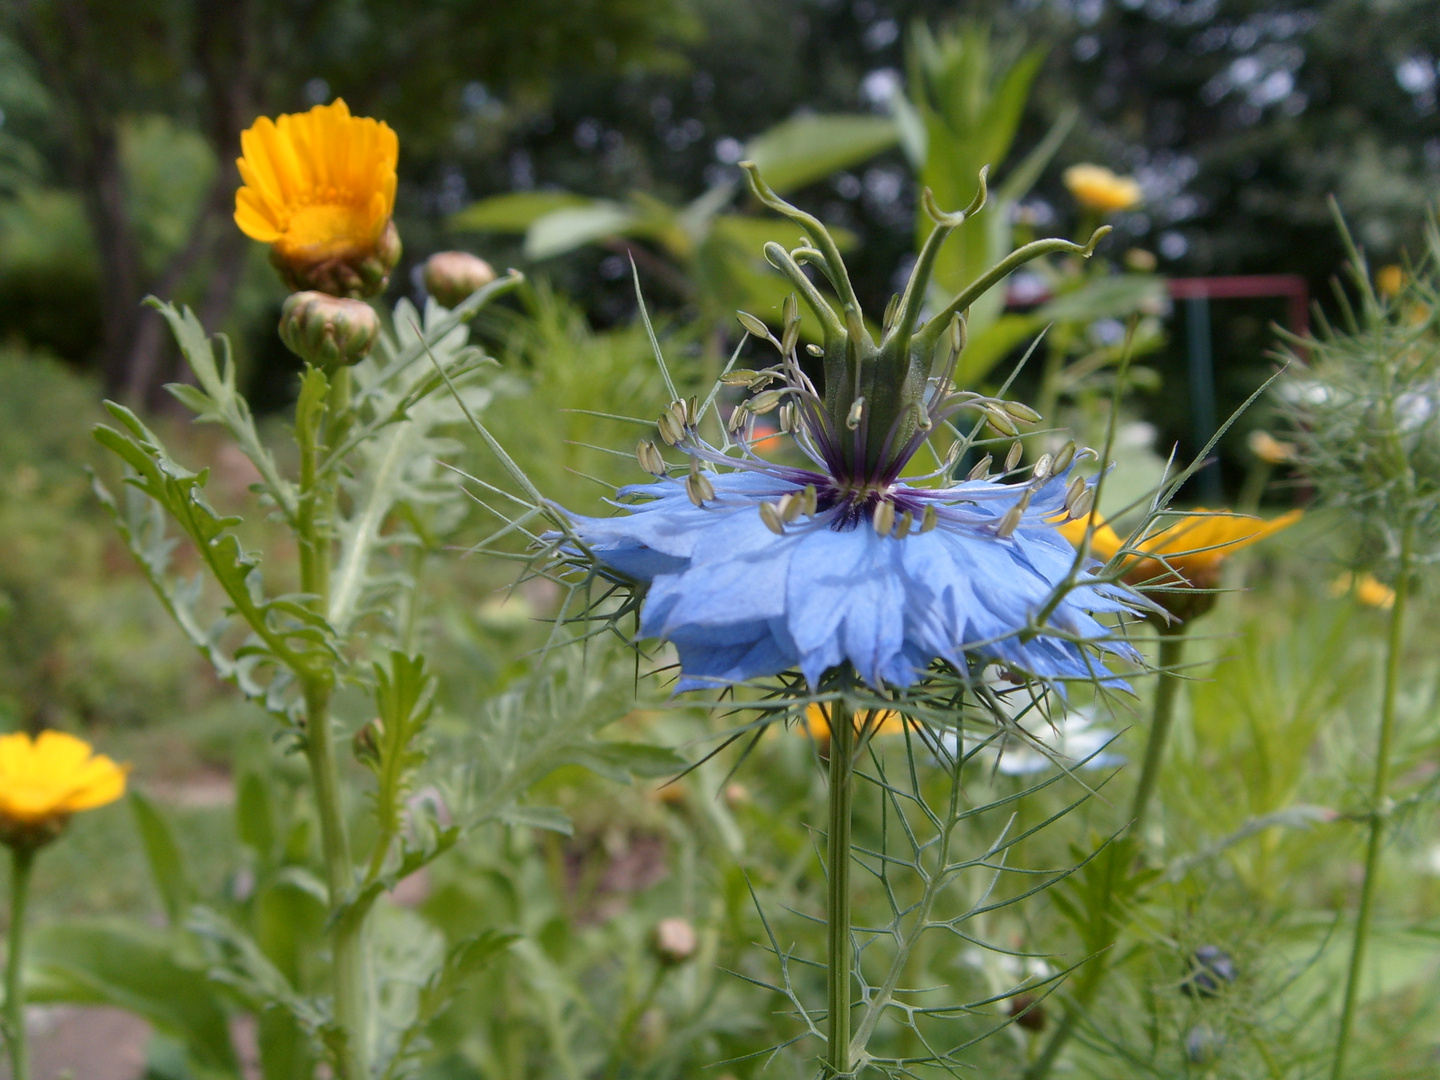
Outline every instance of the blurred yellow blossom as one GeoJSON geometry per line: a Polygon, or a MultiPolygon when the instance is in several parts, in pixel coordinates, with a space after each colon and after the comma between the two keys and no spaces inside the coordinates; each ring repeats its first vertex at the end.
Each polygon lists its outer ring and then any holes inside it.
{"type": "MultiPolygon", "coordinates": [[[[801,730],[817,741],[825,741],[829,739],[831,732],[828,716],[829,707],[813,702],[805,710],[801,730]]],[[[879,735],[898,734],[905,730],[905,722],[900,713],[894,710],[883,710],[876,719],[872,720],[873,733],[879,735]]],[[[857,732],[866,720],[868,715],[865,711],[860,711],[855,718],[857,732]]]]}
{"type": "Polygon", "coordinates": [[[1395,600],[1395,593],[1393,589],[1385,585],[1369,573],[1363,574],[1357,580],[1351,572],[1344,572],[1332,584],[1330,590],[1332,596],[1340,596],[1351,593],[1362,603],[1374,607],[1385,609],[1393,607],[1395,600]]]}
{"type": "Polygon", "coordinates": [[[1296,447],[1292,444],[1280,441],[1264,430],[1257,429],[1250,432],[1247,441],[1250,450],[1260,460],[1271,465],[1279,465],[1289,463],[1295,459],[1296,447]]]}
{"type": "Polygon", "coordinates": [[[254,239],[272,245],[272,260],[292,290],[310,289],[358,299],[382,291],[401,250],[392,220],[397,180],[398,142],[395,132],[383,122],[352,116],[343,100],[302,113],[260,118],[241,135],[243,155],[237,162],[244,184],[236,194],[235,220],[240,229],[254,239]]]}
{"type": "Polygon", "coordinates": [[[104,755],[94,755],[91,746],[79,738],[58,731],[45,731],[35,738],[23,732],[0,737],[0,839],[7,843],[36,844],[53,838],[71,814],[113,802],[125,793],[126,770],[104,755]]]}
{"type": "Polygon", "coordinates": [[[1377,291],[1386,298],[1393,298],[1401,292],[1406,277],[1403,270],[1398,264],[1388,264],[1375,271],[1374,282],[1377,291]]]}
{"type": "MultiPolygon", "coordinates": [[[[1136,543],[1121,565],[1124,581],[1135,585],[1150,584],[1168,589],[1191,588],[1204,591],[1217,587],[1221,565],[1231,554],[1297,522],[1304,512],[1296,509],[1269,521],[1229,512],[1197,509],[1172,525],[1136,543]]],[[[1107,562],[1125,548],[1125,540],[1096,514],[1090,549],[1096,558],[1107,562]]],[[[1172,613],[1184,617],[1201,614],[1213,604],[1213,592],[1183,599],[1172,593],[1157,593],[1154,599],[1172,613]]],[[[1084,539],[1088,519],[1079,519],[1059,525],[1059,531],[1077,547],[1084,539]]]]}
{"type": "Polygon", "coordinates": [[[1064,184],[1081,206],[1087,209],[1104,213],[1112,213],[1130,209],[1141,203],[1143,195],[1139,183],[1132,177],[1123,177],[1102,166],[1091,164],[1077,164],[1066,169],[1062,177],[1064,184]]]}

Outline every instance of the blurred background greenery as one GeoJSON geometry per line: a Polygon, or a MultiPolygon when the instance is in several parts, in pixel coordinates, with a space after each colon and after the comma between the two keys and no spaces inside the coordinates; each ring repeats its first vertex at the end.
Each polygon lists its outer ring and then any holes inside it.
{"type": "MultiPolygon", "coordinates": [[[[1057,318],[1048,357],[1073,383],[1025,383],[1090,431],[1123,319],[1145,317],[1145,371],[1127,405],[1116,504],[1155,480],[1154,446],[1191,452],[1182,333],[1158,277],[1254,273],[1300,273],[1323,303],[1342,253],[1323,200],[1336,193],[1374,264],[1402,262],[1440,188],[1439,29],[1430,0],[1271,2],[1256,0],[766,0],[455,0],[417,5],[375,0],[17,0],[0,6],[0,717],[7,729],[54,725],[89,731],[173,817],[198,891],[258,912],[256,879],[282,881],[301,855],[244,845],[243,777],[278,770],[274,812],[282,832],[309,814],[263,720],[212,679],[155,604],[92,496],[84,470],[103,467],[88,434],[106,394],[147,404],[187,465],[216,464],[215,501],[244,506],[251,477],[232,447],[167,415],[159,385],[181,374],[147,292],[186,302],[235,342],[247,391],[283,459],[297,364],[273,332],[283,292],[259,250],[230,222],[239,132],[256,117],[340,97],[397,128],[402,146],[397,220],[407,248],[386,300],[421,299],[415,270],[431,252],[460,245],[532,278],[517,300],[475,330],[504,368],[487,422],[547,493],[576,510],[597,510],[608,486],[638,479],[632,461],[599,450],[635,436],[573,409],[648,415],[663,403],[629,278],[632,258],[667,351],[693,386],[736,340],[735,305],[769,316],[782,294],[754,263],[776,228],[741,192],[735,163],[748,153],[766,160],[789,197],[843,231],[861,300],[879,312],[915,252],[918,186],[932,185],[952,209],[979,163],[993,165],[995,245],[1034,235],[1078,235],[1087,223],[1060,179],[1066,165],[1091,160],[1141,179],[1145,203],[1119,215],[1094,267],[1046,266],[1009,308],[988,312],[994,366],[1057,318]],[[944,48],[959,49],[976,112],[946,111],[944,48]]],[[[574,834],[498,826],[441,864],[392,911],[397,942],[511,929],[527,936],[435,1029],[431,1077],[688,1077],[725,1058],[715,1076],[760,1076],[764,1049],[797,1033],[781,999],[725,972],[774,980],[754,902],[813,950],[820,888],[808,830],[819,824],[817,750],[807,738],[776,735],[731,778],[723,760],[667,788],[562,766],[533,795],[569,814],[574,834]],[[665,968],[647,947],[658,919],[685,916],[699,930],[699,959],[665,968]]],[[[1356,888],[1352,805],[1359,801],[1379,617],[1317,584],[1316,563],[1342,547],[1345,523],[1316,518],[1280,537],[1250,567],[1254,591],[1222,600],[1183,712],[1163,813],[1167,876],[1142,913],[1105,1010],[1111,1041],[1078,1040],[1075,1068],[1088,1077],[1309,1077],[1323,1060],[1324,992],[1337,978],[1338,952],[1321,950],[1356,888]],[[1240,974],[1222,993],[1184,993],[1196,948],[1223,947],[1240,974]]],[[[1418,632],[1408,662],[1402,823],[1364,1039],[1376,1077],[1434,1076],[1440,886],[1433,803],[1437,734],[1434,633],[1418,632]]],[[[507,592],[513,569],[452,552],[425,585],[436,612],[424,631],[445,685],[440,758],[477,757],[476,704],[512,687],[555,599],[541,590],[507,592]]],[[[125,808],[82,817],[37,877],[39,918],[160,911],[125,808]]],[[[1221,415],[1264,381],[1279,302],[1246,300],[1213,308],[1221,415]]],[[[992,956],[941,947],[916,959],[914,985],[949,982],[977,998],[1020,977],[992,956]]],[[[657,707],[625,716],[616,731],[699,753],[717,724],[700,712],[657,707]]],[[[1039,903],[984,928],[1016,949],[1072,940],[1061,912],[1039,903]]],[[[975,1063],[1010,1076],[1034,1049],[1035,1034],[1016,1026],[976,1051],[975,1063]]],[[[1259,475],[1241,437],[1257,412],[1222,447],[1230,491],[1259,475]]],[[[187,1076],[168,1031],[150,1047],[154,1077],[187,1076]]],[[[1036,866],[1071,860],[1064,838],[1041,834],[1024,854],[1036,866]]],[[[1077,796],[1062,783],[1026,805],[1036,822],[1077,796]]],[[[1118,826],[1118,804],[1089,802],[1084,823],[1104,835],[1118,826]]],[[[1016,791],[1023,780],[996,771],[977,779],[974,798],[1016,791]]],[[[1003,1003],[949,1032],[963,1039],[1006,1011],[1003,1003]]],[[[497,468],[471,445],[463,467],[494,480],[497,468]]],[[[805,1075],[796,1049],[766,1075],[805,1075]]],[[[965,826],[977,846],[999,826],[987,818],[965,826]]]]}

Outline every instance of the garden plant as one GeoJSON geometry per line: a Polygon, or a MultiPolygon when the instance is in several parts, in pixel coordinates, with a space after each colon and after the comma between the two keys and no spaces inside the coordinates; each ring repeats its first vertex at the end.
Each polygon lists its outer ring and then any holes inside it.
{"type": "MultiPolygon", "coordinates": [[[[552,188],[514,191],[446,211],[454,231],[522,234],[534,263],[601,245],[622,261],[635,316],[601,327],[555,282],[453,249],[405,264],[399,136],[318,86],[310,110],[260,117],[241,132],[232,228],[264,249],[285,292],[272,333],[291,356],[294,403],[271,417],[242,388],[245,350],[170,295],[146,300],[184,363],[164,409],[106,400],[85,496],[112,532],[87,564],[19,471],[0,487],[0,521],[35,517],[76,574],[144,583],[147,634],[190,651],[170,707],[188,741],[216,714],[224,812],[205,817],[156,782],[154,747],[98,726],[83,739],[42,722],[0,737],[0,839],[11,851],[1,1034],[14,1080],[39,1080],[35,1005],[123,1009],[149,1025],[144,1080],[613,1080],[924,1077],[1425,1077],[1435,1069],[1438,681],[1423,612],[1440,535],[1440,224],[1403,263],[1374,273],[1334,206],[1347,264],[1314,334],[1281,331],[1264,374],[1207,444],[1159,457],[1140,417],[1162,376],[1168,296],[1149,252],[1112,250],[1147,198],[1140,180],[1064,154],[1078,114],[1068,107],[1020,134],[1049,53],[986,23],[914,28],[872,114],[799,115],[751,139],[707,191],[684,206],[637,188],[623,203],[552,188]],[[862,231],[829,225],[815,186],[883,155],[915,185],[914,245],[887,305],[871,305],[853,269],[862,231]],[[149,868],[133,902],[63,918],[36,906],[51,878],[121,857],[149,868]],[[1259,459],[1233,508],[1191,506],[1192,480],[1242,429],[1263,420],[1248,442],[1259,459]],[[1072,202],[1073,239],[1055,235],[1032,193],[1050,172],[1072,202]],[[667,313],[652,295],[673,285],[683,304],[667,313]]],[[[55,597],[14,575],[1,582],[0,624],[55,597]]]]}

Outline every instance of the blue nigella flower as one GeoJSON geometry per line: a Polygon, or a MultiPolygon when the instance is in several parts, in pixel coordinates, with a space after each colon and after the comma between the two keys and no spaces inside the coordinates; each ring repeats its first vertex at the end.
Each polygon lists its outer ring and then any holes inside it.
{"type": "Polygon", "coordinates": [[[963,309],[1011,268],[1047,250],[1090,251],[1059,240],[1027,245],[922,325],[916,325],[936,248],[985,198],[964,214],[942,215],[925,194],[937,223],[904,296],[891,305],[878,346],[867,332],[832,240],[818,221],[778,200],[751,171],[755,194],[805,227],[815,244],[792,252],[767,244],[766,257],[790,278],[824,327],[824,392],[817,390],[797,360],[798,304],[786,303],[784,340],[775,340],[758,320],[741,317],[749,331],[766,336],[780,351],[781,363],[765,370],[732,373],[726,380],[758,391],[730,419],[738,444],[716,447],[699,436],[695,404],[676,401],[658,421],[661,437],[688,456],[688,476],[673,476],[658,447],[642,442],[637,455],[656,481],[623,489],[625,513],[606,518],[572,516],[573,533],[604,574],[646,587],[639,632],[674,643],[681,662],[680,690],[721,686],[796,669],[816,688],[826,673],[847,662],[871,687],[910,687],[938,659],[964,670],[969,655],[1049,680],[1108,678],[1089,646],[1139,660],[1094,614],[1130,614],[1149,605],[1123,586],[1094,579],[1056,525],[1086,515],[1094,493],[1084,480],[1069,477],[1075,446],[1018,470],[1018,442],[995,480],[989,456],[961,484],[948,481],[948,467],[927,478],[900,480],[905,465],[937,427],[963,408],[978,411],[996,430],[1015,435],[1015,420],[1039,419],[1024,406],[953,390],[949,379],[964,342],[963,309]],[[754,415],[773,411],[814,467],[775,464],[753,452],[754,415]],[[840,296],[845,316],[839,316],[798,267],[801,260],[819,265],[840,296]]]}

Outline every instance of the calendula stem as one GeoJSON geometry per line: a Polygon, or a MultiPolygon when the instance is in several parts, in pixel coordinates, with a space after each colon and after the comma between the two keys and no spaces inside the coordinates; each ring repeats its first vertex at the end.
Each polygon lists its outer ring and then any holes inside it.
{"type": "MultiPolygon", "coordinates": [[[[347,902],[354,885],[354,868],[344,817],[330,710],[335,675],[329,671],[300,672],[306,709],[306,752],[318,813],[331,909],[347,902]]],[[[341,1080],[369,1080],[367,967],[363,950],[363,921],[335,917],[331,932],[335,1021],[345,1034],[343,1056],[338,1064],[341,1080]]],[[[301,586],[318,612],[328,611],[331,558],[331,523],[335,493],[332,481],[317,479],[317,467],[327,452],[326,438],[319,434],[311,445],[301,445],[301,493],[297,527],[301,561],[301,586]]],[[[336,372],[329,400],[329,427],[348,406],[349,372],[336,372]]]]}
{"type": "Polygon", "coordinates": [[[1373,913],[1374,899],[1379,875],[1390,778],[1396,702],[1403,644],[1403,624],[1408,594],[1415,530],[1413,519],[1407,519],[1402,529],[1397,578],[1394,587],[1395,599],[1390,612],[1380,721],[1372,786],[1365,868],[1358,911],[1353,932],[1350,960],[1331,1075],[1333,1080],[1340,1080],[1344,1075],[1373,913]]]}
{"type": "Polygon", "coordinates": [[[1177,670],[1183,656],[1187,623],[1174,623],[1161,628],[1156,694],[1141,773],[1132,801],[1130,833],[1143,841],[1143,829],[1163,764],[1164,753],[1173,721],[1176,696],[1182,680],[1177,670]]]}
{"type": "Polygon", "coordinates": [[[28,895],[35,850],[28,847],[13,847],[12,855],[10,923],[8,933],[4,1007],[8,1031],[7,1040],[13,1080],[29,1080],[29,1068],[23,979],[24,943],[28,895]]]}
{"type": "MultiPolygon", "coordinates": [[[[1163,764],[1165,748],[1173,722],[1175,701],[1181,680],[1177,670],[1183,658],[1186,624],[1176,623],[1161,627],[1156,693],[1140,777],[1133,797],[1129,833],[1138,842],[1143,842],[1143,829],[1163,764]]],[[[1036,1059],[1025,1071],[1023,1080],[1042,1080],[1049,1075],[1061,1051],[1074,1033],[1080,1017],[1093,1001],[1108,973],[1108,952],[1096,956],[1080,974],[1064,1015],[1036,1059]]],[[[1126,872],[1127,868],[1115,865],[1116,858],[1129,850],[1129,845],[1115,845],[1101,855],[1106,860],[1099,915],[1110,925],[1117,876],[1126,872]]]]}
{"type": "Polygon", "coordinates": [[[850,882],[854,752],[856,737],[854,713],[842,702],[838,701],[830,708],[829,815],[827,841],[828,895],[827,902],[827,1077],[846,1077],[851,1073],[849,1054],[851,1035],[852,984],[851,905],[850,882]]]}

